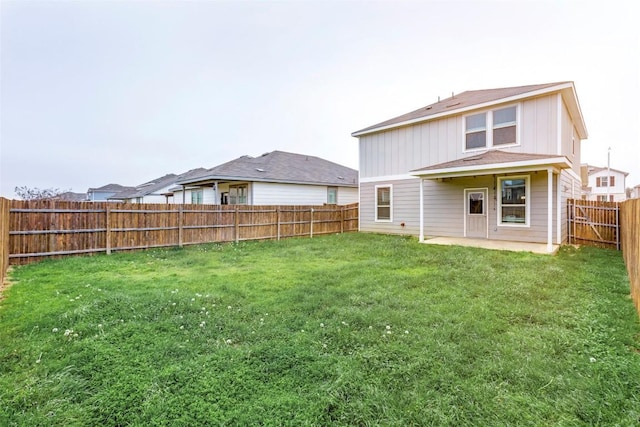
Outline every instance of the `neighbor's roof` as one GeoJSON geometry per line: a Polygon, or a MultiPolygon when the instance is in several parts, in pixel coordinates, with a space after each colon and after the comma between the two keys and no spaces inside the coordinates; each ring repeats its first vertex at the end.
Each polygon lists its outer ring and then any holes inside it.
{"type": "Polygon", "coordinates": [[[122,191],[108,198],[110,199],[119,200],[124,200],[146,196],[171,185],[178,179],[178,175],[172,174],[167,174],[167,175],[140,185],[134,188],[122,191]]]}
{"type": "Polygon", "coordinates": [[[571,163],[565,156],[551,156],[543,154],[517,153],[501,151],[502,150],[493,150],[460,159],[439,164],[411,171],[412,175],[428,178],[437,178],[481,175],[495,173],[503,173],[517,171],[534,170],[549,167],[553,167],[562,169],[571,167],[571,163]]]}
{"type": "Polygon", "coordinates": [[[212,168],[198,175],[179,180],[177,184],[195,184],[200,182],[221,180],[228,181],[250,181],[328,185],[358,187],[358,171],[317,157],[280,151],[273,151],[257,157],[244,156],[212,168]]]}
{"type": "Polygon", "coordinates": [[[69,191],[60,194],[51,198],[54,200],[67,201],[87,201],[87,194],[85,193],[76,193],[69,191]]]}
{"type": "Polygon", "coordinates": [[[88,192],[118,192],[130,189],[132,189],[135,187],[123,186],[118,184],[114,184],[112,183],[96,188],[90,188],[89,187],[88,192]]]}
{"type": "Polygon", "coordinates": [[[466,91],[419,109],[365,128],[351,134],[356,137],[372,133],[452,115],[460,114],[472,110],[479,109],[502,103],[512,102],[556,92],[561,93],[578,131],[580,138],[585,140],[587,133],[573,82],[561,82],[493,89],[466,91]]]}

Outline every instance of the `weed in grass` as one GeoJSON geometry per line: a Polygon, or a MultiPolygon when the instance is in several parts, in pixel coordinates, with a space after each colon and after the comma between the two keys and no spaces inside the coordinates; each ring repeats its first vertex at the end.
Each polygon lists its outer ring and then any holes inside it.
{"type": "Polygon", "coordinates": [[[58,260],[17,268],[11,273],[14,283],[0,304],[0,425],[391,425],[633,425],[640,422],[640,326],[630,298],[625,270],[619,252],[588,248],[563,248],[556,257],[455,247],[426,246],[409,237],[349,234],[306,239],[201,246],[58,260]]]}

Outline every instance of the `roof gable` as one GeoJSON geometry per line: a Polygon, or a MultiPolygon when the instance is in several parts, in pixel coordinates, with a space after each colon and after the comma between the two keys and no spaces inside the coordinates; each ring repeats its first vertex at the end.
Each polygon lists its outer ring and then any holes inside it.
{"type": "Polygon", "coordinates": [[[573,82],[551,83],[503,88],[466,91],[424,107],[354,132],[352,136],[356,137],[385,130],[459,114],[472,110],[478,109],[501,103],[525,99],[557,92],[561,93],[581,138],[587,138],[587,133],[573,83],[573,82]]]}
{"type": "Polygon", "coordinates": [[[110,199],[123,200],[141,197],[148,195],[169,186],[177,181],[178,176],[174,174],[167,174],[167,175],[151,181],[138,185],[137,187],[119,192],[108,198],[110,199]]]}
{"type": "Polygon", "coordinates": [[[130,189],[132,189],[135,187],[123,186],[118,184],[114,184],[112,183],[96,188],[90,188],[89,187],[88,192],[118,192],[130,189]]]}
{"type": "Polygon", "coordinates": [[[280,151],[273,151],[257,157],[243,156],[233,160],[214,167],[198,174],[178,180],[178,184],[194,184],[200,182],[216,180],[233,180],[294,183],[343,186],[357,186],[358,180],[358,171],[317,157],[280,151]]]}

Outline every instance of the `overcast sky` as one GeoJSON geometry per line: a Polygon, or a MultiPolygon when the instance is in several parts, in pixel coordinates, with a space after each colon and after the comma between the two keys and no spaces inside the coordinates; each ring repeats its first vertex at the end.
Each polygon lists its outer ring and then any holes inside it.
{"type": "Polygon", "coordinates": [[[0,0],[1,15],[0,98],[0,195],[14,198],[14,186],[69,189],[78,192],[112,183],[136,185],[169,173],[181,173],[197,167],[212,167],[245,154],[256,156],[274,149],[318,156],[354,168],[358,168],[358,143],[352,132],[463,91],[574,80],[589,135],[583,143],[583,162],[607,167],[607,149],[611,146],[611,167],[629,172],[627,187],[640,184],[640,29],[632,2],[608,1],[489,2],[479,1],[373,1],[58,1],[0,0]]]}

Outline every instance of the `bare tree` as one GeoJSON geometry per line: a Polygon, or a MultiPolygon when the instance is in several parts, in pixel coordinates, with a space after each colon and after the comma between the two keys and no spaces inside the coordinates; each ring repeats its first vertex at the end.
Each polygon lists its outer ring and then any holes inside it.
{"type": "Polygon", "coordinates": [[[69,190],[62,190],[55,188],[42,189],[35,187],[31,188],[26,186],[20,187],[15,187],[15,193],[20,199],[25,200],[39,200],[56,198],[57,197],[69,190]]]}

